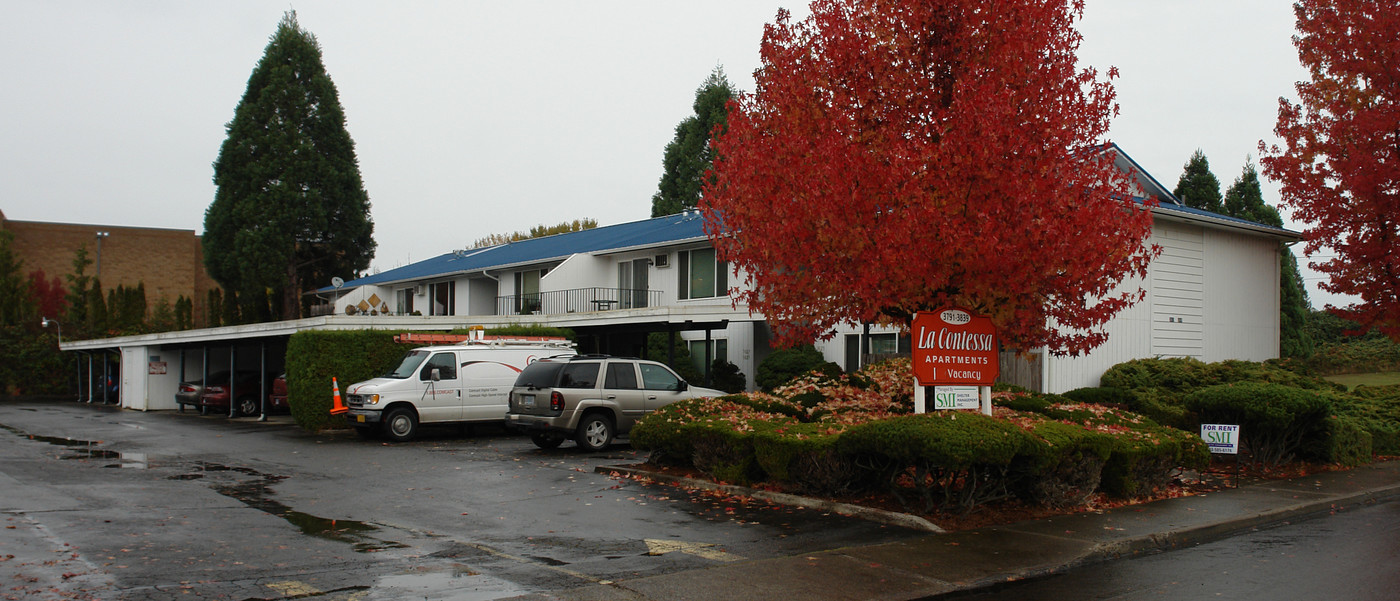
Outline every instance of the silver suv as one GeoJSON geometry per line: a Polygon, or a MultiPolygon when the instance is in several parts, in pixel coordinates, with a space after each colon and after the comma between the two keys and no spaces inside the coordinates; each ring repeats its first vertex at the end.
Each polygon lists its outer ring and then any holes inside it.
{"type": "Polygon", "coordinates": [[[542,449],[556,448],[567,438],[572,437],[581,448],[591,451],[603,450],[617,435],[626,434],[639,419],[654,410],[677,400],[725,395],[722,391],[691,386],[664,364],[646,360],[595,355],[542,359],[527,366],[516,380],[509,399],[506,425],[512,429],[529,433],[534,443],[542,449]]]}

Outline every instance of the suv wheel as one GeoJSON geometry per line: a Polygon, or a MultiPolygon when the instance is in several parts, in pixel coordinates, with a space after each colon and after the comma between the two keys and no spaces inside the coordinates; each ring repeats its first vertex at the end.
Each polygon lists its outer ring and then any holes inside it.
{"type": "Polygon", "coordinates": [[[531,440],[536,446],[542,449],[548,450],[557,448],[564,442],[565,438],[562,434],[554,432],[544,432],[540,433],[535,433],[531,434],[531,440]]]}
{"type": "Polygon", "coordinates": [[[401,407],[390,411],[383,421],[384,431],[387,438],[395,442],[407,442],[415,437],[418,423],[417,415],[410,409],[401,407]]]}
{"type": "Polygon", "coordinates": [[[236,402],[238,415],[244,417],[251,417],[259,414],[259,405],[254,397],[243,397],[236,402]]]}
{"type": "Polygon", "coordinates": [[[601,414],[595,413],[586,416],[581,420],[575,435],[575,440],[580,448],[590,451],[600,451],[607,447],[613,437],[613,427],[611,421],[601,414]]]}

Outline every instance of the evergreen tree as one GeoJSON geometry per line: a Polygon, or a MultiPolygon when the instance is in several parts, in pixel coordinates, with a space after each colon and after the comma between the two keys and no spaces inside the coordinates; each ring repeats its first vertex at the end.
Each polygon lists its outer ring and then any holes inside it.
{"type": "Polygon", "coordinates": [[[95,277],[91,280],[92,284],[88,290],[85,302],[87,306],[86,313],[86,325],[90,334],[99,337],[104,336],[108,329],[108,305],[105,301],[100,279],[95,277]]]}
{"type": "Polygon", "coordinates": [[[1261,187],[1255,165],[1248,158],[1241,174],[1226,191],[1223,202],[1224,206],[1223,214],[1276,227],[1283,227],[1283,221],[1278,210],[1263,201],[1261,187]]]}
{"type": "Polygon", "coordinates": [[[22,325],[31,310],[32,305],[29,282],[22,270],[22,263],[12,250],[13,233],[0,229],[0,326],[22,325]]]}
{"type": "Polygon", "coordinates": [[[333,275],[350,279],[367,267],[375,252],[369,197],[364,189],[355,152],[335,86],[323,66],[321,50],[315,36],[299,27],[294,10],[285,14],[248,81],[247,88],[235,111],[214,167],[215,199],[206,212],[203,242],[206,267],[230,299],[262,290],[278,291],[281,319],[300,317],[302,290],[328,282],[333,275]]]}
{"type": "Polygon", "coordinates": [[[1206,157],[1201,149],[1197,149],[1185,165],[1173,194],[1187,206],[1219,213],[1223,208],[1219,179],[1211,171],[1206,157]]]}
{"type": "Polygon", "coordinates": [[[694,208],[700,198],[704,180],[714,158],[711,142],[712,134],[717,126],[723,127],[727,121],[727,103],[736,96],[736,92],[720,68],[716,68],[696,91],[693,105],[694,113],[676,126],[674,139],[666,146],[663,159],[664,171],[657,191],[654,195],[651,216],[656,217],[678,213],[685,209],[694,208]]]}
{"type": "Polygon", "coordinates": [[[93,278],[86,274],[87,267],[93,264],[92,259],[88,258],[86,246],[82,245],[76,251],[72,262],[73,272],[67,275],[67,311],[64,316],[63,323],[70,325],[70,336],[81,338],[85,333],[88,322],[89,287],[93,278]]]}

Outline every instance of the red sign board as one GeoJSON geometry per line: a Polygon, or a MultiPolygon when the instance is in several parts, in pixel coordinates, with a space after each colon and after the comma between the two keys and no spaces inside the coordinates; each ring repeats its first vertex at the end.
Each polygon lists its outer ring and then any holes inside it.
{"type": "Polygon", "coordinates": [[[999,373],[998,344],[996,329],[989,318],[977,316],[960,309],[950,308],[938,311],[915,313],[911,328],[914,376],[920,385],[959,384],[992,385],[999,373]]]}

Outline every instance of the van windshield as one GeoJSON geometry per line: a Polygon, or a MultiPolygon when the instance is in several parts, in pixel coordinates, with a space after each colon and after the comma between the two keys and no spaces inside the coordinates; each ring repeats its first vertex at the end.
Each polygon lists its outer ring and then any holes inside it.
{"type": "Polygon", "coordinates": [[[416,370],[429,355],[428,351],[416,350],[407,353],[397,367],[382,377],[397,379],[405,379],[415,374],[416,370]]]}

